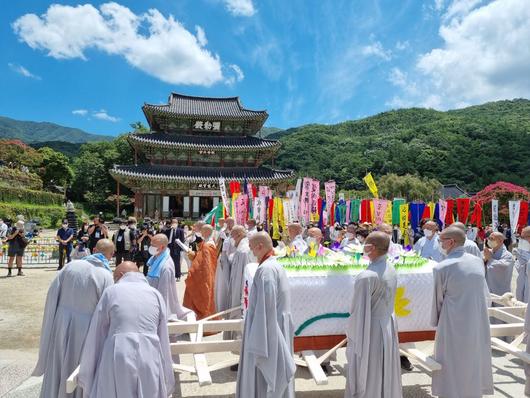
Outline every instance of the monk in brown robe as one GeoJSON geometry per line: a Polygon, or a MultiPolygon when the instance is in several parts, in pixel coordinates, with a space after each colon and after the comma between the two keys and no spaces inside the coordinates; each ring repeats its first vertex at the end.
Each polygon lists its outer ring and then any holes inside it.
{"type": "Polygon", "coordinates": [[[210,225],[203,225],[201,229],[201,233],[203,241],[198,244],[198,249],[197,253],[191,252],[188,254],[192,262],[185,282],[186,286],[183,303],[185,307],[193,310],[196,314],[198,320],[206,317],[215,313],[214,288],[216,266],[217,264],[217,252],[215,243],[212,239],[213,229],[210,225]]]}

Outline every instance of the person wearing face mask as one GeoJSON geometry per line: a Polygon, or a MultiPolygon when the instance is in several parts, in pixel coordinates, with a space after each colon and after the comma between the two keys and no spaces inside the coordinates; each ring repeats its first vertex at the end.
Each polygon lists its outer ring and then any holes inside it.
{"type": "Polygon", "coordinates": [[[308,246],[308,252],[311,252],[313,249],[316,256],[324,256],[330,250],[325,248],[322,244],[323,235],[321,230],[317,227],[313,227],[308,230],[308,237],[306,238],[306,242],[308,246]]]}
{"type": "Polygon", "coordinates": [[[59,243],[59,264],[57,270],[60,271],[63,267],[65,263],[65,257],[68,264],[71,260],[71,254],[73,247],[74,230],[71,228],[69,228],[68,221],[67,219],[63,219],[61,228],[58,229],[55,240],[59,243]]]}
{"type": "Polygon", "coordinates": [[[66,378],[75,370],[79,363],[81,352],[90,324],[91,317],[105,289],[113,284],[112,272],[108,263],[114,253],[114,245],[109,239],[102,239],[97,242],[92,255],[73,261],[56,275],[48,291],[44,311],[38,361],[32,375],[37,376],[44,375],[40,397],[80,398],[84,395],[82,389],[76,389],[73,394],[66,394],[66,378]]]}
{"type": "Polygon", "coordinates": [[[435,221],[428,221],[423,225],[423,230],[424,236],[417,241],[414,245],[414,251],[422,257],[433,260],[439,262],[443,260],[444,256],[440,249],[439,237],[437,233],[438,227],[435,221]]]}
{"type": "Polygon", "coordinates": [[[355,224],[351,223],[347,226],[346,232],[346,236],[342,241],[340,245],[340,249],[342,249],[351,244],[355,245],[359,245],[359,241],[356,236],[356,231],[355,224]]]}
{"type": "Polygon", "coordinates": [[[487,243],[487,247],[484,248],[483,256],[486,269],[486,280],[491,293],[502,296],[505,293],[511,291],[511,284],[514,262],[513,256],[506,248],[504,244],[504,235],[499,232],[492,232],[488,238],[487,243]]]}
{"type": "Polygon", "coordinates": [[[157,290],[151,287],[133,262],[123,261],[114,271],[115,284],[105,290],[94,313],[82,352],[78,380],[78,384],[86,397],[125,398],[147,397],[156,398],[166,398],[173,393],[175,384],[168,332],[166,310],[163,298],[157,290]]]}
{"type": "Polygon", "coordinates": [[[155,234],[151,239],[148,251],[151,256],[147,262],[148,267],[147,280],[150,286],[158,290],[162,296],[166,307],[168,320],[184,320],[191,310],[182,306],[178,298],[177,285],[175,281],[175,268],[168,247],[168,238],[164,233],[155,234]]]}
{"type": "Polygon", "coordinates": [[[464,251],[465,233],[461,229],[451,226],[441,231],[440,240],[442,249],[447,253],[447,257],[433,268],[434,285],[431,318],[431,325],[437,328],[435,342],[434,359],[441,364],[441,369],[432,373],[432,394],[436,396],[449,397],[480,397],[494,393],[492,371],[490,325],[488,314],[489,291],[484,277],[484,268],[482,260],[464,251]]]}
{"type": "Polygon", "coordinates": [[[256,220],[252,219],[249,219],[246,224],[247,224],[247,236],[250,237],[255,233],[258,232],[257,229],[256,224],[256,220]]]}
{"type": "MultiPolygon", "coordinates": [[[[478,246],[474,241],[467,238],[467,233],[466,235],[466,239],[464,245],[463,244],[464,251],[477,257],[482,258],[482,256],[481,252],[478,247],[478,246]]],[[[464,232],[466,232],[466,229],[464,224],[460,222],[456,222],[452,224],[451,223],[451,227],[456,227],[460,229],[464,232]]]]}
{"type": "Polygon", "coordinates": [[[89,240],[88,241],[88,247],[91,253],[92,252],[97,243],[101,239],[107,239],[109,236],[109,232],[108,228],[102,220],[100,216],[96,216],[93,220],[93,224],[89,226],[88,231],[89,240]]]}
{"type": "Polygon", "coordinates": [[[530,225],[522,229],[517,248],[514,251],[516,258],[515,267],[517,271],[518,275],[516,283],[516,300],[527,303],[529,302],[530,294],[530,225]]]}
{"type": "Polygon", "coordinates": [[[122,261],[131,261],[131,251],[134,245],[136,245],[135,235],[134,231],[129,229],[126,220],[121,220],[119,230],[115,232],[112,239],[114,244],[116,248],[116,265],[120,265],[122,261]]]}
{"type": "Polygon", "coordinates": [[[215,313],[215,293],[214,289],[217,260],[217,252],[215,244],[212,238],[213,228],[209,225],[203,225],[200,231],[203,240],[198,245],[198,251],[189,253],[192,263],[185,281],[186,285],[183,302],[185,306],[193,310],[196,314],[199,320],[215,313]]]}
{"type": "Polygon", "coordinates": [[[397,275],[393,266],[387,260],[387,256],[390,240],[389,236],[382,232],[377,231],[369,234],[364,245],[364,254],[369,258],[370,262],[367,269],[358,274],[355,278],[353,288],[353,298],[346,333],[348,341],[346,355],[347,359],[346,372],[346,385],[345,398],[355,397],[360,398],[385,397],[400,398],[402,394],[398,335],[397,326],[394,314],[394,302],[397,286],[397,275]]]}
{"type": "Polygon", "coordinates": [[[303,227],[299,223],[295,222],[288,225],[287,229],[290,243],[289,246],[290,255],[295,256],[302,255],[307,253],[309,247],[302,235],[303,233],[303,227]]]}
{"type": "Polygon", "coordinates": [[[294,378],[296,367],[293,357],[293,344],[294,330],[291,312],[291,301],[290,290],[286,272],[274,256],[272,238],[265,232],[258,232],[251,237],[249,241],[250,249],[258,261],[259,265],[255,274],[250,292],[249,305],[245,318],[236,389],[236,398],[263,398],[267,397],[282,398],[294,398],[294,378]]]}
{"type": "Polygon", "coordinates": [[[3,241],[7,236],[8,228],[7,224],[5,224],[3,219],[0,219],[0,241],[3,241]]]}

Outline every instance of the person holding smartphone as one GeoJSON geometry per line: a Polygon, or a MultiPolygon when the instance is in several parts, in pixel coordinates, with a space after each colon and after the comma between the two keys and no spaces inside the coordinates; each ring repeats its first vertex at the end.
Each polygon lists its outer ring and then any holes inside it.
{"type": "Polygon", "coordinates": [[[25,236],[24,223],[23,221],[18,221],[15,225],[10,231],[7,237],[8,247],[8,272],[7,277],[12,277],[12,270],[13,264],[16,258],[16,264],[18,271],[17,276],[24,276],[22,269],[24,252],[28,242],[25,236]]]}

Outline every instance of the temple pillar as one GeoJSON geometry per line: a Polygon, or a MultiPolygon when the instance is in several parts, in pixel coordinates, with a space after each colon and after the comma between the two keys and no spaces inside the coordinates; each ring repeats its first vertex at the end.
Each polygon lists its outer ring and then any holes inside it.
{"type": "Polygon", "coordinates": [[[144,198],[144,196],[142,192],[135,192],[134,197],[135,201],[134,208],[134,214],[136,218],[143,218],[144,198]]]}

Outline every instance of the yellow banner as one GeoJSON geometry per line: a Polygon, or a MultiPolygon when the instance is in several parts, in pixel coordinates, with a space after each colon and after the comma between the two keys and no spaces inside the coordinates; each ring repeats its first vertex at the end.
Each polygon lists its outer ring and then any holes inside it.
{"type": "Polygon", "coordinates": [[[405,246],[408,245],[409,238],[408,237],[407,230],[409,221],[408,216],[408,204],[401,204],[400,207],[400,227],[405,246]]]}
{"type": "Polygon", "coordinates": [[[384,223],[389,224],[387,225],[392,225],[392,204],[390,201],[386,209],[386,211],[384,217],[384,223]]]}
{"type": "Polygon", "coordinates": [[[373,196],[376,198],[378,198],[378,190],[374,179],[370,171],[363,179],[364,183],[365,182],[373,196]]]}
{"type": "Polygon", "coordinates": [[[274,202],[272,216],[272,222],[273,232],[272,239],[278,240],[281,239],[281,235],[279,229],[281,223],[285,224],[282,222],[283,218],[283,209],[282,202],[281,198],[274,198],[274,202]]]}
{"type": "Polygon", "coordinates": [[[430,203],[429,201],[428,206],[430,210],[430,219],[433,220],[434,218],[435,207],[435,203],[431,202],[430,203]]]}

